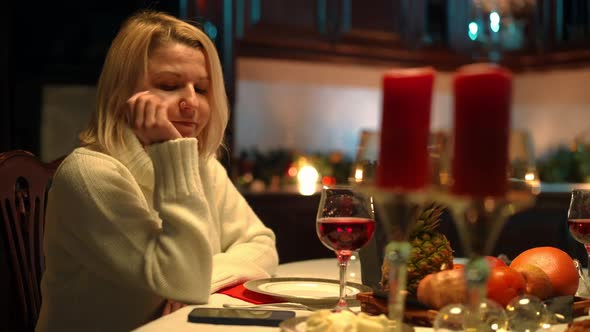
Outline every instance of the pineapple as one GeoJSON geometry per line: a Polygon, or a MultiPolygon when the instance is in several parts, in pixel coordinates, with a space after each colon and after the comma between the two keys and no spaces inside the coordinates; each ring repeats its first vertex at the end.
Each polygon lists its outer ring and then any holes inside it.
{"type": "MultiPolygon", "coordinates": [[[[428,274],[453,267],[453,253],[450,243],[444,234],[435,231],[441,221],[440,217],[444,209],[441,205],[432,204],[424,209],[417,219],[409,238],[412,247],[407,267],[407,290],[409,294],[415,294],[420,280],[428,274]]],[[[381,285],[383,289],[388,289],[389,266],[385,259],[382,266],[382,274],[381,285]]]]}

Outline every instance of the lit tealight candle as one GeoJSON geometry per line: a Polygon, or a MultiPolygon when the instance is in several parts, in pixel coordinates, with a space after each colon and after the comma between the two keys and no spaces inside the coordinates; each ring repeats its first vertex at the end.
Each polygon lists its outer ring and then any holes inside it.
{"type": "Polygon", "coordinates": [[[435,70],[430,67],[418,68],[388,70],[383,77],[383,97],[379,160],[377,171],[377,186],[384,189],[406,191],[420,190],[428,185],[429,167],[429,161],[427,148],[430,126],[432,92],[435,75],[435,70]]]}
{"type": "Polygon", "coordinates": [[[507,192],[508,151],[510,128],[510,114],[512,94],[512,76],[510,71],[498,65],[482,63],[463,66],[456,71],[453,81],[454,97],[454,135],[452,169],[452,184],[451,191],[455,194],[477,197],[494,196],[502,196],[507,192]]]}

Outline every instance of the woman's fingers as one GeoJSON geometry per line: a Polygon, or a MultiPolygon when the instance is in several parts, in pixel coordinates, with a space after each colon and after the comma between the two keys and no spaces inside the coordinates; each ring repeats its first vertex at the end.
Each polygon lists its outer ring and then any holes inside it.
{"type": "Polygon", "coordinates": [[[144,121],[143,128],[148,129],[152,128],[156,126],[156,108],[160,106],[156,104],[158,103],[152,99],[148,99],[145,101],[144,110],[144,121]]]}
{"type": "Polygon", "coordinates": [[[144,127],[145,117],[145,106],[146,100],[142,98],[137,98],[134,103],[134,107],[132,111],[134,118],[134,122],[135,128],[139,129],[144,127]]]}
{"type": "Polygon", "coordinates": [[[139,128],[143,125],[144,119],[144,114],[143,110],[145,99],[140,97],[147,95],[150,92],[146,91],[143,91],[135,94],[127,100],[127,104],[129,112],[129,123],[132,128],[139,128]]]}
{"type": "Polygon", "coordinates": [[[163,127],[171,123],[168,118],[167,111],[166,107],[163,105],[159,105],[155,113],[155,120],[158,126],[163,127]]]}
{"type": "Polygon", "coordinates": [[[171,300],[167,300],[162,311],[162,316],[169,314],[176,311],[177,310],[186,306],[186,304],[171,300]]]}
{"type": "Polygon", "coordinates": [[[186,304],[174,301],[172,301],[171,310],[171,312],[173,312],[177,310],[186,306],[186,304]]]}
{"type": "Polygon", "coordinates": [[[129,109],[130,125],[144,146],[173,139],[180,138],[181,136],[177,129],[171,123],[168,118],[168,105],[162,98],[148,91],[145,91],[134,94],[127,102],[129,109]]]}
{"type": "Polygon", "coordinates": [[[162,316],[169,314],[172,312],[171,309],[171,304],[169,300],[167,300],[162,311],[162,316]]]}
{"type": "Polygon", "coordinates": [[[182,137],[182,136],[170,121],[168,117],[167,110],[166,106],[160,105],[157,109],[155,114],[156,118],[157,127],[161,128],[165,132],[173,139],[182,137]]]}

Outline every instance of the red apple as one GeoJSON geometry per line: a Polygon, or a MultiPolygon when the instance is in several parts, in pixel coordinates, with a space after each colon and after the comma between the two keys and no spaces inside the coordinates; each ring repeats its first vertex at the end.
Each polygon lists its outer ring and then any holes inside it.
{"type": "Polygon", "coordinates": [[[505,262],[498,258],[494,256],[485,256],[485,258],[487,261],[491,269],[498,267],[507,266],[507,265],[505,262]]]}

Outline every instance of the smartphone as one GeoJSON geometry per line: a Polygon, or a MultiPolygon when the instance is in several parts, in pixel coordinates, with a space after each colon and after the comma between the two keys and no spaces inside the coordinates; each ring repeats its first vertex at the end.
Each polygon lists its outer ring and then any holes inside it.
{"type": "Polygon", "coordinates": [[[213,324],[234,325],[276,326],[279,326],[280,323],[285,320],[295,316],[295,311],[279,310],[243,309],[225,308],[212,308],[200,307],[194,309],[189,313],[188,322],[213,324]]]}

